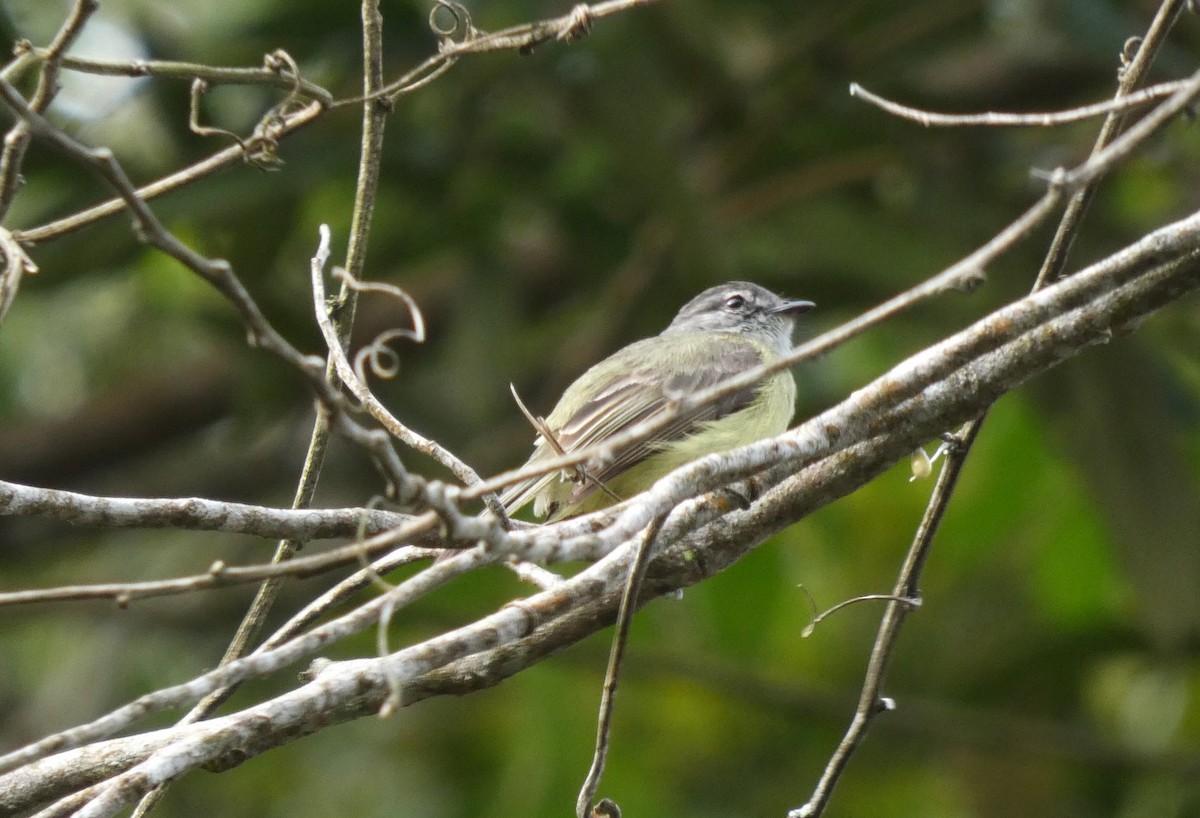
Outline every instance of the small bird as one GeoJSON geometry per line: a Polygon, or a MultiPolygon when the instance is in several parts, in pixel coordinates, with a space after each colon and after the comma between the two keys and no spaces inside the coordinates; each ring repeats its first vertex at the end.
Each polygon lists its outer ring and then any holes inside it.
{"type": "MultiPolygon", "coordinates": [[[[796,317],[816,306],[810,301],[785,299],[753,283],[734,281],[705,290],[682,307],[668,327],[658,335],[632,343],[589,369],[568,387],[549,416],[542,420],[530,417],[540,432],[527,466],[602,443],[630,428],[667,412],[683,396],[705,390],[758,365],[778,359],[791,349],[796,317]]],[[[724,451],[778,434],[786,429],[794,413],[796,386],[792,374],[786,370],[706,405],[682,413],[651,437],[616,452],[610,459],[556,472],[513,485],[500,498],[508,512],[515,512],[532,502],[535,516],[554,521],[593,511],[634,496],[674,469],[706,454],[724,451]]]]}

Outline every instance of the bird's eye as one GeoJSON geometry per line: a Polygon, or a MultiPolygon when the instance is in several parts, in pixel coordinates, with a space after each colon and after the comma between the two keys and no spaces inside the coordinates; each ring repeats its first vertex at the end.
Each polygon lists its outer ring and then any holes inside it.
{"type": "Polygon", "coordinates": [[[739,310],[745,305],[746,301],[745,297],[739,294],[735,294],[728,297],[725,302],[726,308],[730,310],[739,310]]]}

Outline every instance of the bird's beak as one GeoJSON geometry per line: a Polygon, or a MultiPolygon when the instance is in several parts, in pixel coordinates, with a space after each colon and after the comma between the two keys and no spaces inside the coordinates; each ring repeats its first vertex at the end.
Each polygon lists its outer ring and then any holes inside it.
{"type": "Polygon", "coordinates": [[[784,314],[797,315],[807,312],[816,306],[814,302],[803,300],[788,300],[783,303],[769,310],[769,314],[784,314]]]}

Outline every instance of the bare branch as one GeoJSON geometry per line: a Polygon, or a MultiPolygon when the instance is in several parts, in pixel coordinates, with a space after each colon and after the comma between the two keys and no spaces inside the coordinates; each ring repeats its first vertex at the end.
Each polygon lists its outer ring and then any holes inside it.
{"type": "Polygon", "coordinates": [[[353,536],[358,527],[364,523],[369,534],[392,529],[408,516],[378,509],[352,508],[315,510],[307,509],[280,509],[193,497],[171,499],[102,497],[60,490],[33,487],[0,480],[0,515],[38,516],[78,525],[121,528],[167,528],[245,534],[275,539],[311,540],[353,536]]]}
{"type": "MultiPolygon", "coordinates": [[[[296,91],[328,108],[333,102],[333,97],[326,89],[291,72],[288,64],[279,60],[275,54],[264,57],[264,66],[259,68],[215,66],[197,63],[150,60],[114,61],[66,55],[59,61],[62,68],[78,72],[106,76],[124,76],[132,78],[153,77],[191,81],[199,79],[211,84],[260,85],[291,92],[296,91]]],[[[49,50],[33,48],[31,53],[42,60],[47,59],[49,50]]]]}
{"type": "Polygon", "coordinates": [[[1035,113],[1012,113],[990,112],[974,114],[950,114],[923,110],[890,100],[869,91],[857,83],[851,83],[848,93],[896,116],[916,122],[926,127],[956,127],[977,126],[1000,127],[1051,127],[1080,121],[1111,113],[1122,113],[1139,108],[1178,92],[1187,81],[1172,81],[1162,83],[1116,99],[1060,111],[1035,113]]]}

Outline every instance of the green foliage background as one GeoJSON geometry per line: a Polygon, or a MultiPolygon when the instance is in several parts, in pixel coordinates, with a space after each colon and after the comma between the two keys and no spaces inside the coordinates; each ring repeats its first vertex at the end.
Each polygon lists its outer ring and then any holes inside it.
{"type": "MultiPolygon", "coordinates": [[[[684,300],[711,284],[740,277],[819,303],[807,331],[831,327],[950,264],[1001,228],[1039,193],[1031,171],[1080,161],[1092,144],[1096,122],[1048,130],[924,130],[849,98],[849,82],[942,111],[1045,110],[1106,98],[1125,39],[1144,31],[1157,5],[1139,0],[918,0],[910,3],[671,0],[602,20],[582,43],[468,58],[431,85],[399,101],[388,123],[383,184],[369,251],[369,276],[403,285],[423,306],[432,335],[424,346],[403,348],[403,372],[379,392],[396,414],[487,473],[520,463],[532,436],[507,395],[509,381],[541,413],[582,368],[628,341],[659,330],[684,300]]],[[[880,719],[837,790],[829,816],[1200,816],[1200,313],[1193,298],[1002,400],[992,413],[926,569],[921,610],[909,620],[887,688],[900,709],[880,719]]],[[[201,281],[136,242],[119,217],[31,251],[44,272],[27,280],[0,333],[0,478],[97,493],[289,503],[311,420],[311,403],[295,374],[247,347],[231,310],[201,281]]],[[[860,603],[800,637],[814,609],[888,588],[931,488],[899,467],[861,491],[801,522],[710,583],[649,607],[636,619],[604,793],[635,817],[780,815],[805,799],[851,715],[880,607],[860,603]]],[[[590,757],[607,632],[492,690],[330,729],[219,775],[193,774],[173,787],[157,813],[166,816],[544,816],[568,814],[590,757]]],[[[244,588],[114,607],[84,603],[0,611],[0,743],[9,748],[215,665],[251,592],[244,588]]],[[[357,166],[359,112],[347,107],[283,142],[281,172],[237,167],[154,203],[167,225],[203,253],[228,258],[274,323],[305,350],[320,352],[306,280],[320,222],[345,242],[357,166]]],[[[251,66],[276,47],[288,50],[308,77],[345,97],[360,87],[356,3],[107,0],[96,51],[113,56],[120,31],[156,58],[251,66]]],[[[204,569],[212,560],[265,560],[272,543],[172,532],[78,530],[33,519],[0,519],[0,581],[5,589],[155,578],[204,569]]],[[[801,417],[832,404],[906,356],[1029,289],[1051,231],[1043,229],[995,266],[981,290],[931,303],[799,371],[801,417]]],[[[1200,140],[1183,121],[1104,184],[1072,254],[1073,270],[1200,206],[1200,140]]],[[[151,180],[220,146],[187,133],[185,83],[119,81],[121,95],[100,118],[62,104],[58,114],[82,140],[111,145],[138,180],[151,180]]],[[[12,227],[39,224],[99,198],[101,188],[55,155],[34,147],[12,227]]],[[[500,570],[461,581],[407,613],[392,639],[414,640],[478,615],[521,590],[500,570]]],[[[395,77],[434,51],[425,2],[384,2],[387,76],[395,77]]],[[[321,483],[320,504],[360,504],[379,487],[369,464],[339,444],[321,483]]],[[[209,123],[245,129],[272,99],[260,89],[219,88],[204,99],[209,123]]],[[[36,0],[4,0],[4,33],[45,43],[66,9],[36,0]]],[[[568,11],[568,3],[471,2],[475,25],[488,30],[568,11]]],[[[1200,23],[1185,15],[1158,64],[1156,80],[1194,71],[1200,23]]],[[[366,300],[359,311],[362,336],[402,320],[389,304],[366,300]]],[[[319,586],[310,580],[288,587],[279,619],[319,586]]],[[[371,634],[334,655],[371,654],[371,634]]],[[[241,697],[288,686],[285,679],[255,685],[241,697]]]]}

